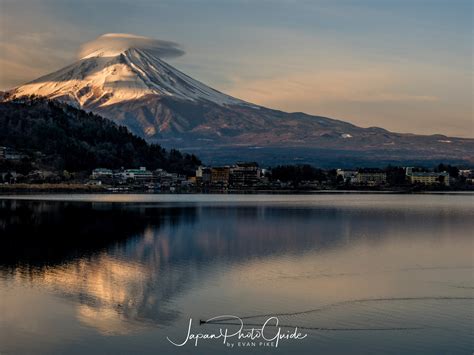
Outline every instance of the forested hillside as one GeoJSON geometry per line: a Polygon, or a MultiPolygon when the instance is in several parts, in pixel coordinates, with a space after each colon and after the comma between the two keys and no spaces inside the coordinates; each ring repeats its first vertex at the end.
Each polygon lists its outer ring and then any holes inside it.
{"type": "Polygon", "coordinates": [[[176,150],[166,150],[156,144],[148,144],[145,140],[130,133],[127,128],[114,124],[109,120],[62,103],[38,98],[32,98],[27,100],[0,103],[0,146],[12,148],[26,154],[25,160],[39,160],[41,164],[57,170],[66,170],[73,172],[90,170],[98,167],[115,168],[125,167],[130,168],[145,166],[149,169],[162,168],[170,172],[191,173],[200,162],[196,156],[182,153],[176,150]]]}

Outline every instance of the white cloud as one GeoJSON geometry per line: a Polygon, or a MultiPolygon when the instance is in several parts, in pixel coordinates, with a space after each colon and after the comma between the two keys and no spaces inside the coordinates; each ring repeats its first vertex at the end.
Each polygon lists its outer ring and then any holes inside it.
{"type": "Polygon", "coordinates": [[[79,52],[79,59],[93,55],[100,54],[103,56],[113,56],[130,48],[145,49],[153,52],[154,55],[161,58],[171,58],[180,56],[185,53],[179,46],[177,43],[155,39],[147,37],[130,34],[118,33],[109,33],[100,36],[94,40],[86,43],[82,46],[79,52]]]}

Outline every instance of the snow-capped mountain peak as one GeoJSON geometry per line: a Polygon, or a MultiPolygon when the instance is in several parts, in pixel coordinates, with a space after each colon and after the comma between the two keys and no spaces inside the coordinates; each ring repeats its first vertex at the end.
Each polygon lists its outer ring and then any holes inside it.
{"type": "Polygon", "coordinates": [[[171,42],[153,40],[145,37],[121,34],[108,34],[100,37],[96,40],[84,46],[81,52],[82,58],[75,63],[51,74],[42,77],[15,89],[11,93],[12,97],[17,97],[34,94],[51,98],[57,98],[84,108],[92,107],[103,107],[152,95],[191,101],[206,100],[219,105],[244,103],[239,100],[219,92],[188,76],[163,61],[162,57],[174,56],[183,52],[171,42]]]}

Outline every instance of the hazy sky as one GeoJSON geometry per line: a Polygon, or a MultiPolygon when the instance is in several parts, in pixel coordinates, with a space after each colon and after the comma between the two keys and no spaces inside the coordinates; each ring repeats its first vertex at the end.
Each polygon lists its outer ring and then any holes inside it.
{"type": "Polygon", "coordinates": [[[10,88],[57,69],[74,61],[81,44],[105,33],[115,32],[136,34],[179,43],[186,52],[184,56],[169,60],[170,64],[215,88],[251,102],[288,111],[299,111],[343,119],[364,127],[377,126],[400,132],[437,133],[467,137],[474,137],[472,98],[473,94],[473,0],[310,0],[167,0],[0,0],[0,90],[10,88]]]}

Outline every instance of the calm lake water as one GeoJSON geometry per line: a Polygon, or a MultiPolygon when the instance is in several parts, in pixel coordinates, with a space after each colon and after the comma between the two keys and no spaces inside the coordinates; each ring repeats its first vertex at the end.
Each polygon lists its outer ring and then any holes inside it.
{"type": "MultiPolygon", "coordinates": [[[[0,353],[110,353],[219,354],[223,353],[334,354],[406,353],[427,354],[472,354],[474,347],[474,195],[319,194],[315,195],[53,195],[18,197],[0,196],[0,353]],[[220,328],[236,333],[241,318],[245,328],[259,328],[271,316],[277,317],[282,334],[299,330],[305,339],[280,339],[277,348],[262,346],[260,338],[252,341],[229,338],[226,345],[221,339],[200,339],[196,348],[193,340],[180,347],[171,344],[184,342],[192,318],[191,333],[218,334],[220,328]],[[198,321],[226,315],[220,321],[200,325],[198,321]]],[[[265,328],[266,337],[271,338],[278,329],[272,321],[265,328]]]]}

